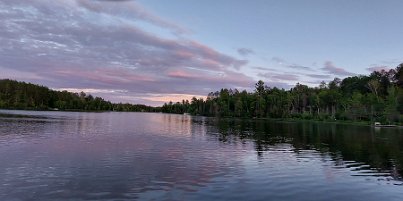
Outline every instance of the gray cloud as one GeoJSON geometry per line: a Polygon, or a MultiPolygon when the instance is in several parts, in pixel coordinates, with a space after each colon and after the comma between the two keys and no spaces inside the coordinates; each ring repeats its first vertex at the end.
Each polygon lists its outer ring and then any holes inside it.
{"type": "Polygon", "coordinates": [[[240,48],[238,49],[237,50],[237,51],[240,55],[245,56],[247,56],[251,54],[254,54],[254,51],[252,49],[246,48],[240,48]]]}
{"type": "MultiPolygon", "coordinates": [[[[249,62],[220,53],[212,48],[195,41],[179,37],[172,39],[163,38],[145,31],[137,26],[134,22],[139,20],[149,22],[162,28],[177,31],[177,25],[165,21],[150,12],[143,12],[140,5],[128,6],[129,2],[120,4],[110,4],[106,6],[98,2],[80,0],[52,1],[33,0],[29,2],[4,0],[0,4],[0,60],[0,77],[19,79],[49,86],[53,88],[97,89],[105,91],[120,89],[119,96],[129,100],[137,100],[142,99],[151,94],[187,94],[204,95],[221,87],[242,88],[253,86],[253,79],[236,71],[249,62]]],[[[103,92],[102,97],[113,98],[115,94],[107,95],[103,92]]]]}
{"type": "Polygon", "coordinates": [[[275,62],[280,64],[287,63],[285,60],[279,57],[272,57],[271,60],[275,62]]]}
{"type": "Polygon", "coordinates": [[[403,62],[402,58],[398,59],[390,59],[381,61],[381,63],[382,63],[389,66],[396,66],[403,62]]]}
{"type": "Polygon", "coordinates": [[[316,74],[304,74],[307,76],[313,78],[324,79],[328,79],[332,77],[330,75],[316,74]]]}
{"type": "Polygon", "coordinates": [[[315,71],[310,67],[309,67],[289,62],[282,58],[278,57],[272,57],[271,61],[272,61],[284,67],[286,67],[292,69],[306,71],[315,71]]]}
{"type": "Polygon", "coordinates": [[[385,70],[386,71],[390,71],[388,70],[392,69],[386,66],[380,66],[374,65],[371,67],[366,68],[366,70],[370,72],[379,71],[385,70]]]}
{"type": "Polygon", "coordinates": [[[306,82],[306,83],[314,85],[316,87],[318,87],[319,86],[321,82],[326,82],[327,83],[333,80],[329,79],[320,79],[322,80],[318,80],[310,81],[306,82]]]}
{"type": "Polygon", "coordinates": [[[270,79],[276,81],[297,81],[299,78],[299,76],[294,74],[286,73],[277,73],[271,72],[269,73],[259,73],[258,76],[270,79]]]}
{"type": "Polygon", "coordinates": [[[252,67],[252,69],[260,70],[265,71],[277,71],[277,69],[271,68],[262,67],[256,66],[258,67],[252,67]]]}
{"type": "Polygon", "coordinates": [[[351,76],[355,75],[354,73],[346,71],[346,70],[340,67],[336,67],[331,61],[327,61],[326,63],[325,61],[324,67],[320,69],[328,73],[339,76],[351,76]]]}
{"type": "Polygon", "coordinates": [[[303,66],[295,64],[291,64],[293,65],[289,65],[286,67],[293,69],[308,71],[313,71],[313,69],[311,67],[303,66]]]}
{"type": "Polygon", "coordinates": [[[178,25],[168,20],[162,18],[154,14],[142,6],[138,3],[134,1],[125,0],[115,1],[111,0],[107,0],[103,2],[101,1],[75,0],[77,4],[89,10],[90,11],[119,17],[123,20],[133,21],[134,20],[142,20],[152,24],[172,30],[174,33],[179,34],[189,33],[190,31],[185,28],[178,25]],[[118,5],[114,4],[117,2],[121,3],[118,5]]]}
{"type": "Polygon", "coordinates": [[[294,87],[295,84],[289,84],[284,82],[278,81],[265,80],[264,83],[265,81],[265,85],[267,85],[269,87],[276,87],[282,89],[289,89],[293,87],[294,87]]]}

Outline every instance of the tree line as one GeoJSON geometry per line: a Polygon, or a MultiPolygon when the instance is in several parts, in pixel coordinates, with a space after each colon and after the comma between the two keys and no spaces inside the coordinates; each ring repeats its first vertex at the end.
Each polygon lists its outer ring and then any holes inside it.
{"type": "Polygon", "coordinates": [[[187,113],[195,115],[222,117],[263,118],[292,118],[328,120],[379,121],[384,123],[397,122],[403,123],[403,62],[394,69],[388,70],[375,71],[368,75],[353,76],[342,79],[336,78],[328,83],[322,82],[318,87],[310,87],[298,83],[292,88],[288,90],[268,86],[261,80],[256,83],[254,92],[241,91],[234,89],[222,89],[218,91],[209,93],[206,99],[193,97],[190,101],[174,102],[165,103],[162,107],[153,107],[139,104],[119,103],[112,103],[99,97],[94,97],[89,94],[64,91],[55,91],[43,86],[7,79],[0,80],[0,108],[9,109],[54,110],[103,111],[163,112],[180,114],[187,113]]]}
{"type": "Polygon", "coordinates": [[[20,82],[8,79],[0,80],[0,108],[5,109],[17,109],[40,110],[58,110],[81,111],[125,111],[148,112],[152,112],[159,111],[159,108],[156,108],[144,105],[124,103],[111,103],[110,101],[106,101],[102,98],[98,97],[94,97],[91,95],[83,92],[79,93],[74,93],[66,91],[60,91],[52,90],[46,87],[24,82],[20,82]]]}
{"type": "Polygon", "coordinates": [[[396,69],[376,71],[367,76],[365,75],[353,76],[342,79],[336,78],[328,83],[322,82],[318,87],[309,87],[305,85],[297,83],[294,87],[288,90],[266,86],[264,82],[260,80],[255,85],[255,89],[253,92],[241,91],[234,89],[222,89],[219,91],[209,93],[206,99],[193,97],[190,101],[185,100],[176,103],[170,102],[163,105],[161,111],[167,113],[178,113],[176,114],[189,113],[195,115],[227,117],[286,118],[293,118],[327,120],[379,121],[384,123],[397,122],[403,123],[403,63],[396,67],[396,69]]]}

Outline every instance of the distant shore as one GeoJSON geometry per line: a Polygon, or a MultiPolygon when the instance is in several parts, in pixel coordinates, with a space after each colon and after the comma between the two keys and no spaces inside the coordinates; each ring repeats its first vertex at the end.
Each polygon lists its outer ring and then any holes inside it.
{"type": "MultiPolygon", "coordinates": [[[[287,118],[251,118],[231,117],[214,117],[212,118],[230,119],[249,120],[266,120],[270,121],[287,122],[303,122],[320,123],[339,124],[352,125],[369,126],[373,127],[375,121],[362,121],[342,120],[325,120],[311,119],[307,119],[287,118]]],[[[391,124],[396,125],[396,127],[403,128],[403,124],[399,124],[395,122],[391,124]]]]}
{"type": "MultiPolygon", "coordinates": [[[[237,120],[245,120],[262,121],[266,121],[289,122],[301,122],[320,123],[339,124],[350,125],[365,126],[369,126],[374,127],[374,121],[362,121],[340,120],[328,120],[308,119],[286,118],[262,118],[250,117],[252,118],[246,117],[217,117],[203,116],[203,117],[222,119],[237,120]]],[[[77,110],[45,110],[23,109],[8,109],[0,108],[0,117],[7,118],[32,118],[32,115],[2,113],[1,110],[10,111],[35,111],[42,112],[40,111],[49,112],[79,112],[92,113],[115,112],[131,112],[129,111],[99,111],[77,110]]],[[[397,126],[392,128],[398,128],[403,129],[403,124],[394,123],[392,124],[397,126]]],[[[138,113],[150,113],[148,112],[132,111],[138,113]]],[[[190,116],[201,116],[203,115],[195,115],[187,114],[190,116]]],[[[150,112],[152,113],[160,113],[162,112],[150,112]]],[[[171,114],[173,113],[161,113],[163,114],[171,114]]],[[[183,115],[181,114],[173,114],[175,115],[183,115]]]]}

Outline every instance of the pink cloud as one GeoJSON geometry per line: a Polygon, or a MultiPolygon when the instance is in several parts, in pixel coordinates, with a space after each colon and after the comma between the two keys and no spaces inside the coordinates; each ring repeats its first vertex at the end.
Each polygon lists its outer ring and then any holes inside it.
{"type": "Polygon", "coordinates": [[[198,41],[175,35],[169,39],[146,31],[130,21],[140,20],[174,32],[179,32],[179,28],[175,25],[142,8],[138,2],[133,2],[133,7],[126,7],[126,3],[114,4],[80,0],[76,1],[72,0],[62,2],[33,0],[29,2],[5,0],[0,2],[0,9],[8,7],[7,12],[2,12],[0,27],[0,65],[3,72],[18,71],[18,80],[26,80],[53,88],[90,89],[102,96],[118,101],[116,94],[107,94],[106,92],[119,90],[126,91],[124,100],[143,101],[152,94],[205,94],[224,87],[229,88],[247,88],[253,86],[254,79],[236,71],[249,62],[220,52],[198,41]],[[13,9],[15,6],[22,9],[13,9]],[[96,21],[91,19],[101,19],[96,21]]]}
{"type": "Polygon", "coordinates": [[[187,59],[191,59],[195,57],[196,55],[191,52],[183,50],[177,50],[175,53],[176,56],[178,56],[178,58],[187,59]]]}
{"type": "Polygon", "coordinates": [[[189,100],[189,101],[194,97],[198,98],[198,99],[202,98],[204,99],[207,97],[204,95],[186,94],[153,94],[148,97],[144,98],[147,100],[153,101],[154,102],[158,102],[161,104],[166,103],[170,101],[175,102],[180,102],[183,100],[189,100]]]}
{"type": "Polygon", "coordinates": [[[330,61],[326,61],[323,68],[320,69],[324,70],[324,71],[334,75],[343,76],[352,76],[356,74],[347,71],[343,68],[339,67],[337,67],[330,61]]]}
{"type": "Polygon", "coordinates": [[[179,78],[194,78],[197,77],[193,75],[188,72],[187,72],[183,70],[175,70],[170,72],[169,72],[166,74],[170,77],[179,78]]]}
{"type": "Polygon", "coordinates": [[[95,81],[99,83],[105,83],[113,85],[126,84],[138,82],[151,82],[156,80],[153,77],[148,75],[136,74],[134,70],[122,68],[103,68],[85,69],[73,67],[67,68],[62,68],[58,70],[55,70],[52,74],[59,77],[68,78],[72,78],[72,77],[84,79],[88,81],[95,81]]]}

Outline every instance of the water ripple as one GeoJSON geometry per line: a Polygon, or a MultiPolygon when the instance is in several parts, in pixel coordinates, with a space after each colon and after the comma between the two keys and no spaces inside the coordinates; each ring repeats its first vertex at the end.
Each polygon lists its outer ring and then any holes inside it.
{"type": "Polygon", "coordinates": [[[308,123],[287,123],[267,121],[232,120],[176,115],[137,113],[77,113],[9,111],[15,116],[4,118],[0,117],[0,161],[7,161],[0,164],[0,200],[212,200],[399,200],[403,199],[402,162],[403,154],[401,144],[403,137],[399,131],[386,130],[373,136],[367,127],[354,127],[308,123]]]}

